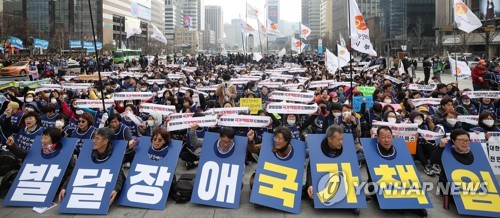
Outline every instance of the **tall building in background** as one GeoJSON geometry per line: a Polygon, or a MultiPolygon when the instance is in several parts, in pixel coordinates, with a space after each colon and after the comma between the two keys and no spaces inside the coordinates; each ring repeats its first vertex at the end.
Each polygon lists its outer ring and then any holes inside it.
{"type": "MultiPolygon", "coordinates": [[[[281,23],[279,22],[280,20],[280,0],[267,0],[266,6],[267,8],[267,16],[273,23],[277,24],[281,23]]],[[[262,22],[267,22],[265,21],[264,21],[262,22]]]]}
{"type": "Polygon", "coordinates": [[[51,0],[24,0],[23,9],[26,22],[30,23],[37,32],[31,32],[31,37],[37,37],[43,39],[48,39],[50,36],[50,4],[51,0]]]}
{"type": "Polygon", "coordinates": [[[23,19],[23,0],[0,0],[0,36],[4,39],[11,35],[14,36],[20,37],[22,30],[27,30],[25,19],[23,19]],[[10,25],[14,23],[17,25],[10,25]]]}
{"type": "Polygon", "coordinates": [[[232,19],[230,24],[225,24],[224,27],[224,31],[226,35],[226,39],[227,41],[226,46],[226,50],[231,51],[242,51],[243,42],[242,33],[241,29],[244,22],[243,20],[239,19],[232,19]]]}
{"type": "Polygon", "coordinates": [[[343,37],[346,41],[346,43],[349,43],[348,17],[348,2],[345,0],[332,0],[334,6],[335,6],[332,11],[333,23],[333,39],[335,42],[339,41],[339,33],[343,35],[343,37]]]}
{"type": "MultiPolygon", "coordinates": [[[[206,21],[205,28],[214,31],[215,35],[215,43],[214,43],[217,47],[211,49],[216,49],[220,47],[218,42],[220,38],[222,38],[224,33],[223,12],[222,6],[218,6],[208,5],[206,6],[205,7],[205,23],[206,21]]],[[[205,46],[207,46],[207,43],[204,43],[205,46]]],[[[207,37],[204,36],[204,38],[207,38],[207,37]]],[[[208,37],[209,40],[211,38],[209,37],[208,37]]]]}
{"type": "Polygon", "coordinates": [[[180,5],[183,11],[184,15],[190,17],[191,21],[191,24],[190,29],[193,29],[199,31],[203,31],[205,28],[205,20],[204,22],[205,16],[205,7],[203,1],[204,0],[179,0],[180,5]]]}
{"type": "Polygon", "coordinates": [[[320,14],[321,4],[322,0],[302,0],[302,23],[307,26],[311,29],[311,34],[304,43],[311,44],[310,49],[316,49],[318,42],[318,40],[320,37],[321,28],[320,23],[320,14]]]}
{"type": "Polygon", "coordinates": [[[333,29],[333,22],[334,24],[333,15],[334,5],[332,0],[322,0],[322,2],[320,8],[320,36],[323,40],[323,43],[326,43],[325,40],[329,40],[333,41],[334,34],[333,29]]]}
{"type": "Polygon", "coordinates": [[[183,12],[181,6],[180,8],[179,0],[165,0],[165,35],[167,39],[167,40],[171,40],[174,41],[175,39],[175,29],[178,28],[182,28],[183,26],[183,21],[184,17],[183,12]]]}

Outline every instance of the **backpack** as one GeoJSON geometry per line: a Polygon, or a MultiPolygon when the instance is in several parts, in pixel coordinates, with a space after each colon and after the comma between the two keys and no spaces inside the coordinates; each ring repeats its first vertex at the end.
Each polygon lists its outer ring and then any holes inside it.
{"type": "Polygon", "coordinates": [[[191,173],[187,173],[181,175],[177,182],[173,183],[171,188],[170,195],[176,202],[177,203],[185,203],[190,201],[192,193],[194,186],[194,182],[196,175],[197,174],[191,173]]]}
{"type": "Polygon", "coordinates": [[[5,175],[9,172],[16,169],[19,169],[20,166],[17,158],[14,154],[9,151],[0,151],[0,176],[4,176],[5,175]]]}
{"type": "Polygon", "coordinates": [[[5,174],[1,181],[0,186],[0,199],[4,199],[6,196],[10,188],[14,182],[17,176],[18,172],[18,170],[13,170],[5,174]]]}

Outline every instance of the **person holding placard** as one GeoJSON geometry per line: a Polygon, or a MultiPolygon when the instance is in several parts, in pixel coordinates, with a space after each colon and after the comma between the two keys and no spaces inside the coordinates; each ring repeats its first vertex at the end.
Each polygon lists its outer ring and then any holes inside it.
{"type": "MultiPolygon", "coordinates": [[[[92,140],[93,144],[92,157],[92,161],[95,163],[101,163],[106,162],[113,152],[113,146],[112,142],[115,136],[114,130],[105,126],[104,128],[100,128],[96,130],[95,134],[92,140]]],[[[120,192],[126,179],[125,175],[122,169],[120,169],[115,186],[109,197],[110,199],[110,205],[113,203],[117,196],[120,192]]],[[[66,191],[69,181],[69,176],[66,180],[62,180],[64,181],[58,198],[59,202],[62,202],[62,200],[65,196],[66,191]]]]}

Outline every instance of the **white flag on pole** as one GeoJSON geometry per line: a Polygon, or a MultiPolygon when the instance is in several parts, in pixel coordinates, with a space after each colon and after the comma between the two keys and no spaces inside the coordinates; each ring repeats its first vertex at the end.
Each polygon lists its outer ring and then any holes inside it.
{"type": "Polygon", "coordinates": [[[456,61],[456,65],[455,62],[455,60],[450,57],[449,56],[450,69],[451,67],[452,74],[453,76],[457,76],[458,78],[465,79],[471,77],[471,70],[465,61],[456,61]]]}
{"type": "Polygon", "coordinates": [[[281,57],[285,55],[286,55],[286,50],[284,47],[278,54],[279,57],[281,57]]]}
{"type": "Polygon", "coordinates": [[[457,25],[458,28],[463,31],[469,33],[482,26],[481,22],[474,13],[472,13],[465,3],[461,0],[454,0],[454,20],[457,25]]]}
{"type": "Polygon", "coordinates": [[[332,74],[335,73],[338,68],[338,57],[336,56],[331,52],[327,49],[326,48],[326,53],[325,57],[326,67],[328,71],[332,74]]]}
{"type": "Polygon", "coordinates": [[[344,47],[340,45],[337,45],[339,65],[338,67],[340,68],[345,66],[349,65],[350,57],[350,52],[344,47]]]}
{"type": "Polygon", "coordinates": [[[311,33],[311,29],[308,27],[302,24],[300,24],[300,37],[304,39],[308,39],[307,38],[311,33]]]}
{"type": "Polygon", "coordinates": [[[127,39],[136,34],[141,34],[142,32],[141,28],[140,27],[140,20],[135,18],[126,17],[125,22],[125,30],[127,35],[126,37],[127,39]]]}
{"type": "Polygon", "coordinates": [[[262,53],[253,53],[253,60],[257,61],[258,62],[263,58],[261,54],[262,53]]]}
{"type": "Polygon", "coordinates": [[[378,56],[372,45],[370,41],[369,30],[356,2],[356,0],[349,0],[350,4],[350,25],[351,43],[351,47],[356,50],[363,53],[373,56],[378,56]]]}
{"type": "Polygon", "coordinates": [[[258,23],[258,25],[260,29],[259,29],[261,34],[267,34],[267,29],[265,25],[261,22],[259,21],[261,20],[257,19],[258,23]]]}
{"type": "Polygon", "coordinates": [[[340,45],[344,47],[346,47],[346,43],[341,33],[339,32],[340,45]]]}
{"type": "Polygon", "coordinates": [[[242,30],[244,33],[251,34],[256,34],[257,32],[254,27],[247,23],[246,23],[244,24],[243,25],[242,30]]]}
{"type": "Polygon", "coordinates": [[[275,23],[268,19],[267,20],[267,30],[268,32],[266,33],[273,35],[281,35],[281,33],[278,28],[278,27],[275,23]]]}
{"type": "Polygon", "coordinates": [[[406,73],[405,70],[404,66],[402,62],[403,61],[400,61],[398,71],[401,76],[403,73],[406,73]]]}
{"type": "Polygon", "coordinates": [[[254,7],[247,2],[246,5],[247,3],[247,17],[250,18],[254,19],[258,19],[259,11],[256,7],[254,7]]]}
{"type": "Polygon", "coordinates": [[[293,36],[291,39],[291,49],[294,51],[298,51],[296,52],[301,53],[301,50],[302,52],[305,46],[301,41],[296,39],[293,36]]]}
{"type": "Polygon", "coordinates": [[[151,35],[151,39],[152,38],[159,41],[160,42],[164,44],[167,44],[167,40],[161,31],[153,24],[151,24],[153,28],[153,34],[151,35]]]}

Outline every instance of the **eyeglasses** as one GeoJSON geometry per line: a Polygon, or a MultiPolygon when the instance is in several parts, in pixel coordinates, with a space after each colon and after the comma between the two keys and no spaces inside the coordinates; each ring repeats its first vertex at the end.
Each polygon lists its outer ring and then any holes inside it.
{"type": "Polygon", "coordinates": [[[152,138],[152,142],[162,142],[165,140],[162,138],[152,138]]]}
{"type": "Polygon", "coordinates": [[[470,139],[457,139],[454,141],[462,143],[466,143],[466,144],[470,143],[470,139]]]}
{"type": "Polygon", "coordinates": [[[86,123],[86,120],[78,120],[78,123],[86,123]]]}

